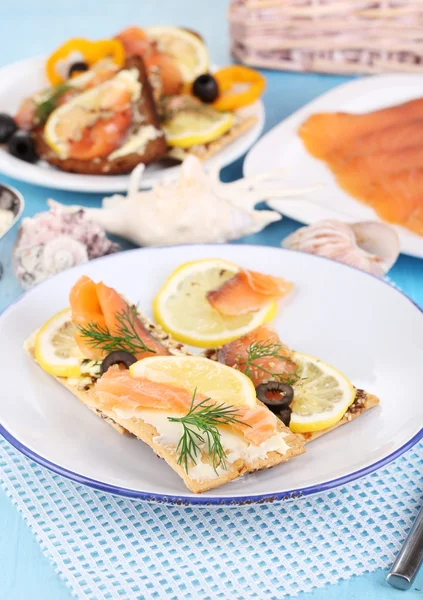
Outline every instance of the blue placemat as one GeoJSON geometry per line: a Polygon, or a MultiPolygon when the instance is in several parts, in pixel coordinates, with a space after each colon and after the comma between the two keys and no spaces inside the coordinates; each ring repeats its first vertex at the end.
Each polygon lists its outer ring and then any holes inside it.
{"type": "Polygon", "coordinates": [[[388,467],[347,486],[300,500],[239,507],[181,507],[146,503],[112,496],[75,484],[49,472],[15,451],[5,440],[0,440],[0,465],[3,487],[34,533],[44,553],[76,597],[97,600],[117,598],[185,600],[229,598],[244,600],[290,596],[391,564],[418,510],[422,494],[423,444],[419,444],[388,467]]]}

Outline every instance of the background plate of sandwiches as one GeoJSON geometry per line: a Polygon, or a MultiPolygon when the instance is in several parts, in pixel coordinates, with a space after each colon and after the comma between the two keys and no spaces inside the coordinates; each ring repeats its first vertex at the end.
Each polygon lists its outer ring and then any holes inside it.
{"type": "MultiPolygon", "coordinates": [[[[129,182],[129,172],[140,162],[147,165],[142,184],[142,188],[149,188],[158,183],[164,175],[170,179],[176,179],[180,169],[179,165],[189,151],[211,166],[215,164],[224,167],[242,156],[257,140],[264,127],[264,106],[261,100],[234,111],[232,125],[216,139],[206,144],[197,144],[188,149],[176,148],[167,148],[161,124],[164,108],[154,94],[141,58],[130,56],[120,68],[124,74],[131,72],[136,74],[136,85],[141,84],[141,93],[132,103],[134,119],[130,126],[134,141],[141,141],[136,148],[136,152],[123,151],[125,145],[101,159],[81,160],[63,159],[46,141],[46,128],[33,131],[38,159],[21,160],[8,151],[7,145],[0,145],[0,171],[7,175],[33,184],[72,191],[107,193],[127,190],[129,182]]],[[[49,86],[45,71],[46,57],[34,57],[17,62],[0,69],[2,83],[0,87],[0,113],[15,115],[22,105],[24,99],[35,95],[49,86]]],[[[85,72],[79,77],[87,77],[85,72]]]]}
{"type": "MultiPolygon", "coordinates": [[[[167,502],[206,503],[239,503],[289,498],[313,493],[334,487],[363,476],[391,461],[423,438],[423,421],[421,367],[423,363],[423,318],[420,309],[407,297],[384,281],[345,265],[310,255],[261,246],[199,245],[135,250],[106,257],[59,274],[33,289],[5,311],[0,319],[0,343],[2,390],[0,406],[0,431],[6,439],[27,456],[55,472],[76,481],[104,491],[126,496],[167,502]],[[136,416],[117,410],[104,393],[99,404],[96,388],[78,389],[74,381],[50,376],[34,359],[34,333],[56,313],[69,306],[69,293],[81,276],[105,283],[131,302],[137,303],[138,317],[154,338],[154,344],[165,344],[171,356],[184,357],[205,351],[177,343],[152,322],[152,304],[157,293],[172,271],[188,260],[215,257],[219,257],[249,270],[260,271],[265,264],[267,273],[295,282],[295,291],[282,300],[272,326],[287,348],[324,360],[347,376],[359,393],[336,426],[310,434],[294,433],[279,419],[274,434],[285,441],[229,459],[225,470],[186,470],[179,461],[175,444],[163,443],[162,425],[141,413],[136,416]]],[[[228,441],[227,456],[234,451],[233,437],[228,441]]],[[[204,360],[216,358],[211,351],[204,360]]],[[[140,359],[136,365],[148,364],[140,359]]]]}

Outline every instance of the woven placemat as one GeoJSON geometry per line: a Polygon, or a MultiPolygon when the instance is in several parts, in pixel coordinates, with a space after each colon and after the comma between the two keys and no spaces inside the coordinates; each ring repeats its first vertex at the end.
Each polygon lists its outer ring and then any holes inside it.
{"type": "Polygon", "coordinates": [[[0,469],[3,489],[21,513],[40,544],[42,551],[77,598],[100,600],[120,598],[154,600],[227,599],[244,600],[290,596],[391,564],[419,508],[423,492],[423,443],[419,444],[385,468],[344,487],[293,501],[236,507],[182,507],[156,504],[116,497],[76,484],[50,472],[23,456],[1,438],[0,443],[0,469]]]}

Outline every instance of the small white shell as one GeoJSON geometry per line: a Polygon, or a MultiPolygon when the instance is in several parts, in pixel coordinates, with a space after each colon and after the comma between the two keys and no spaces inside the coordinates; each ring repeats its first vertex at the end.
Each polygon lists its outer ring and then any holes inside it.
{"type": "Polygon", "coordinates": [[[77,240],[67,235],[61,235],[47,243],[44,247],[42,255],[43,269],[51,275],[62,271],[76,265],[88,262],[88,254],[86,246],[77,240]]]}
{"type": "Polygon", "coordinates": [[[364,222],[349,224],[334,220],[324,220],[308,226],[302,227],[283,240],[282,246],[289,249],[293,249],[329,258],[350,265],[377,276],[383,276],[393,265],[397,260],[400,250],[400,246],[397,233],[389,226],[376,221],[364,222]]]}
{"type": "Polygon", "coordinates": [[[27,289],[37,284],[51,276],[73,266],[87,262],[89,260],[86,246],[82,243],[67,235],[63,235],[55,238],[44,244],[35,245],[31,247],[22,249],[16,248],[14,252],[14,260],[16,276],[20,281],[23,287],[27,289]]]}

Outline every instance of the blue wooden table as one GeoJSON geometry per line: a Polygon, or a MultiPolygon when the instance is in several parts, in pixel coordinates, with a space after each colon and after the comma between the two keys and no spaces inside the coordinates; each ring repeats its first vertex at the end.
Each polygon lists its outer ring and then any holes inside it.
{"type": "MultiPolygon", "coordinates": [[[[202,32],[209,46],[215,64],[225,64],[229,62],[226,14],[227,0],[214,0],[213,5],[195,0],[169,0],[134,2],[130,0],[111,1],[75,0],[66,3],[55,0],[16,0],[0,3],[0,37],[1,43],[0,66],[26,57],[47,53],[68,37],[106,37],[129,24],[180,24],[202,32]]],[[[72,596],[42,554],[36,541],[7,497],[0,490],[0,598],[7,600],[69,600],[72,596]]],[[[345,77],[265,72],[268,84],[265,97],[267,131],[295,110],[320,94],[344,81],[345,77]]],[[[422,599],[423,571],[418,578],[413,587],[406,595],[389,587],[385,582],[386,571],[380,570],[373,573],[352,578],[339,584],[298,596],[315,600],[355,599],[378,600],[422,599]]],[[[99,206],[101,195],[84,195],[39,188],[0,176],[0,181],[16,186],[25,195],[27,216],[46,209],[45,200],[50,197],[62,202],[99,206]]],[[[402,256],[390,273],[391,278],[418,303],[423,306],[423,260],[402,256]]],[[[266,228],[264,232],[242,239],[240,243],[257,243],[278,246],[284,237],[300,225],[295,221],[284,219],[266,228]]],[[[21,291],[10,275],[0,281],[0,310],[21,291]]],[[[223,177],[227,182],[242,176],[242,159],[224,170],[223,177]]],[[[0,255],[0,260],[4,261],[8,257],[0,255]]]]}

